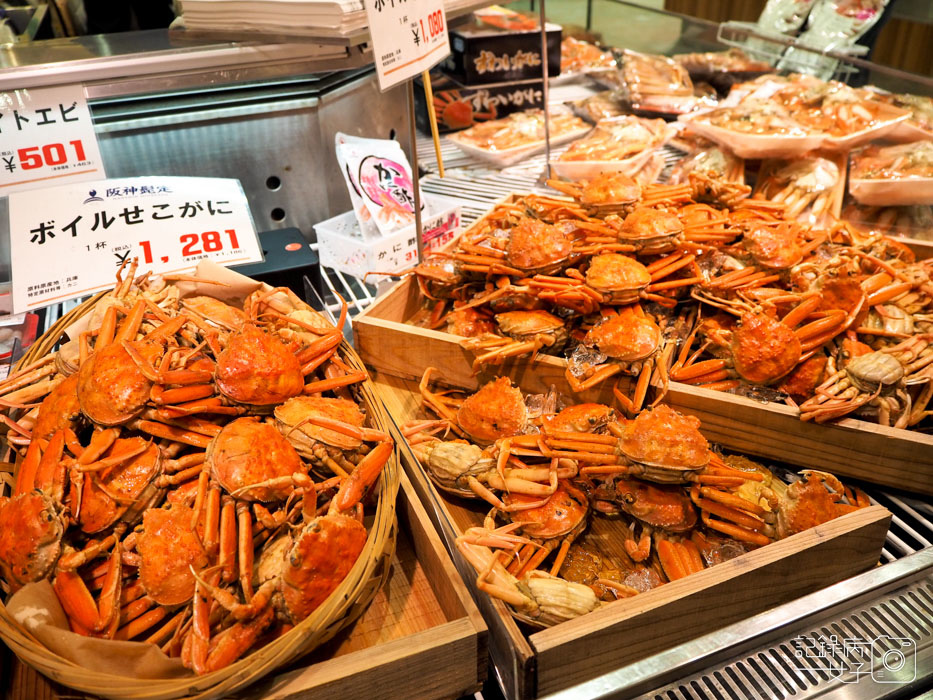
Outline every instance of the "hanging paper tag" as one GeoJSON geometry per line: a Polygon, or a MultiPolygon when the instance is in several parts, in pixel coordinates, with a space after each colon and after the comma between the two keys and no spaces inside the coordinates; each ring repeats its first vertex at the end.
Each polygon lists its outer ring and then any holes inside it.
{"type": "Polygon", "coordinates": [[[173,177],[140,177],[114,179],[15,193],[9,199],[13,310],[15,314],[113,287],[117,269],[127,260],[138,257],[138,275],[148,271],[160,274],[193,272],[199,261],[207,258],[225,266],[263,260],[262,252],[242,187],[237,179],[173,177]]]}
{"type": "Polygon", "coordinates": [[[373,53],[380,89],[384,91],[434,66],[450,53],[446,19],[442,0],[364,0],[370,29],[373,53]]]}
{"type": "Polygon", "coordinates": [[[0,92],[0,196],[6,196],[13,192],[52,186],[62,183],[101,179],[105,173],[83,87],[79,84],[37,89],[22,89],[0,92]]]}

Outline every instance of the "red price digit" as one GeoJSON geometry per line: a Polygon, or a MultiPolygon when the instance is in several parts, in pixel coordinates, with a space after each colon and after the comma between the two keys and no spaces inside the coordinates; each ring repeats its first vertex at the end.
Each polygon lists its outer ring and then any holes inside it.
{"type": "Polygon", "coordinates": [[[148,241],[143,241],[138,244],[143,248],[144,262],[150,265],[153,261],[150,242],[148,241]]]}
{"type": "MultiPolygon", "coordinates": [[[[216,252],[224,249],[224,242],[221,237],[220,232],[216,231],[209,231],[199,234],[184,234],[180,236],[179,242],[183,244],[182,253],[183,256],[189,256],[196,255],[202,252],[202,249],[196,247],[200,241],[203,252],[216,252]]],[[[224,231],[228,236],[232,249],[239,249],[238,240],[234,229],[228,229],[224,231]]]]}
{"type": "Polygon", "coordinates": [[[442,10],[431,13],[428,17],[428,27],[430,32],[431,38],[433,38],[441,34],[443,30],[443,19],[442,10]]]}
{"type": "MultiPolygon", "coordinates": [[[[24,170],[36,169],[46,165],[51,166],[65,164],[69,159],[69,153],[65,144],[59,143],[42,145],[18,149],[17,153],[20,163],[20,167],[24,170]]],[[[73,149],[76,161],[87,160],[81,139],[68,142],[73,149]]]]}

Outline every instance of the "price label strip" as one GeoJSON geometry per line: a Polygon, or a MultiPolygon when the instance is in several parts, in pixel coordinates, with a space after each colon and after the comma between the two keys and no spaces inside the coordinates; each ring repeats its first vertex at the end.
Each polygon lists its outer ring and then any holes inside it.
{"type": "Polygon", "coordinates": [[[376,69],[380,88],[384,91],[430,68],[447,56],[450,51],[446,20],[442,0],[364,0],[369,24],[376,69]]]}
{"type": "Polygon", "coordinates": [[[0,91],[0,197],[16,192],[58,184],[64,180],[71,181],[98,180],[106,176],[82,84],[38,89],[23,89],[4,92],[0,91]]]}
{"type": "Polygon", "coordinates": [[[200,260],[209,259],[224,266],[263,260],[262,251],[240,182],[234,179],[171,177],[139,177],[104,180],[15,193],[9,199],[13,311],[19,313],[70,299],[79,298],[113,286],[117,269],[128,259],[139,259],[138,275],[148,271],[159,274],[193,272],[200,260]]]}

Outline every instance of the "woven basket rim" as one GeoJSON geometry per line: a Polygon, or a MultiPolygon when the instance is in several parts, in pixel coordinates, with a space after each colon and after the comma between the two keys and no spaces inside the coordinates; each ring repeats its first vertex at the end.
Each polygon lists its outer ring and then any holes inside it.
{"type": "MultiPolygon", "coordinates": [[[[388,579],[397,533],[396,498],[400,483],[399,449],[397,444],[380,477],[377,506],[364,548],[352,569],[324,603],[287,633],[224,668],[201,676],[193,675],[171,679],[144,679],[89,670],[50,651],[11,617],[4,603],[0,600],[0,637],[21,660],[56,682],[80,691],[122,700],[168,700],[179,697],[205,700],[231,693],[267,675],[277,668],[309,652],[330,639],[359,616],[388,579]]],[[[93,310],[106,291],[87,300],[57,320],[24,354],[12,369],[18,369],[47,355],[61,339],[66,328],[93,310]]],[[[368,377],[356,386],[372,427],[389,433],[390,420],[368,377]]],[[[338,348],[345,361],[356,369],[365,369],[364,363],[344,339],[338,348]]],[[[0,496],[5,486],[0,481],[0,496]]]]}

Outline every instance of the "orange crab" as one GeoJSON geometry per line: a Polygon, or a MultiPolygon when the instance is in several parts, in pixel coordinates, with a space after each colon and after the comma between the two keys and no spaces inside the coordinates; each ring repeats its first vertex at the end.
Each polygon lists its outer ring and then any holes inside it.
{"type": "Polygon", "coordinates": [[[642,187],[635,179],[625,174],[617,173],[603,173],[582,183],[569,183],[554,179],[547,180],[547,185],[572,197],[592,216],[601,216],[612,213],[618,213],[637,202],[642,196],[642,187]]]}
{"type": "Polygon", "coordinates": [[[602,304],[631,304],[642,298],[657,302],[666,306],[672,306],[676,301],[657,292],[690,285],[700,279],[698,270],[693,277],[660,281],[685,267],[696,267],[695,256],[679,253],[672,254],[645,266],[632,257],[616,253],[603,253],[591,257],[584,273],[571,268],[566,271],[566,277],[536,275],[529,283],[532,288],[536,289],[538,298],[585,315],[595,313],[602,304]]]}
{"type": "Polygon", "coordinates": [[[604,475],[630,477],[662,484],[698,483],[724,487],[736,487],[750,480],[761,480],[760,476],[728,467],[709,447],[707,440],[699,430],[700,422],[695,416],[684,415],[663,403],[651,409],[640,412],[634,420],[609,425],[611,435],[575,434],[548,432],[544,443],[552,449],[547,456],[579,460],[582,465],[581,474],[592,476],[604,475]]]}
{"type": "Polygon", "coordinates": [[[494,119],[498,116],[495,103],[489,103],[487,111],[475,111],[472,98],[461,97],[458,90],[452,91],[440,91],[434,95],[434,107],[438,124],[452,130],[464,129],[480,122],[494,119]]]}
{"type": "Polygon", "coordinates": [[[583,340],[583,348],[594,348],[600,353],[606,356],[609,361],[597,366],[582,366],[578,370],[575,358],[581,353],[577,350],[569,362],[565,375],[572,389],[577,392],[584,391],[621,372],[627,372],[638,377],[633,399],[629,400],[620,392],[616,392],[626,409],[634,413],[639,411],[644,402],[650,380],[656,367],[662,387],[661,398],[667,386],[667,372],[663,363],[656,363],[656,356],[661,348],[661,331],[657,323],[637,305],[625,306],[618,312],[613,311],[603,320],[586,333],[583,340]]]}
{"type": "Polygon", "coordinates": [[[300,622],[321,605],[340,584],[353,567],[364,547],[368,536],[362,521],[362,497],[379,476],[394,450],[394,444],[390,441],[378,444],[360,463],[355,471],[343,480],[325,515],[316,516],[315,487],[309,487],[304,498],[304,523],[293,535],[283,535],[284,544],[269,547],[270,559],[263,568],[267,577],[245,604],[226,590],[210,583],[192,569],[192,574],[198,581],[198,590],[195,595],[194,620],[189,652],[186,661],[197,673],[204,673],[228,665],[248,650],[273,620],[275,610],[290,624],[300,622]],[[211,644],[208,606],[203,596],[210,596],[232,613],[239,622],[226,630],[211,644]]]}
{"type": "Polygon", "coordinates": [[[575,224],[548,224],[540,220],[524,217],[508,231],[508,238],[503,242],[489,236],[488,232],[480,231],[471,240],[461,240],[459,247],[462,252],[453,253],[452,257],[464,264],[464,269],[489,274],[502,274],[519,277],[532,274],[550,274],[570,264],[575,257],[574,242],[575,224]]]}
{"type": "Polygon", "coordinates": [[[483,386],[479,391],[461,401],[448,398],[445,394],[429,391],[430,378],[437,368],[427,367],[422,377],[420,388],[423,404],[442,419],[447,420],[451,430],[459,436],[468,438],[479,445],[487,445],[501,438],[522,434],[528,423],[528,413],[521,390],[512,386],[509,377],[499,377],[483,386]]]}
{"type": "Polygon", "coordinates": [[[733,328],[714,317],[697,323],[684,345],[670,375],[673,380],[719,389],[735,388],[740,384],[734,377],[756,384],[768,385],[778,381],[790,373],[800,362],[812,356],[815,350],[844,330],[848,322],[846,314],[843,310],[830,311],[798,328],[821,304],[820,296],[816,294],[807,297],[780,319],[760,307],[746,304],[738,326],[733,328]],[[697,355],[689,356],[696,333],[704,334],[706,341],[704,347],[721,358],[696,362],[697,355]]]}
{"type": "Polygon", "coordinates": [[[857,489],[848,489],[832,474],[815,470],[804,470],[797,481],[777,492],[771,487],[762,486],[755,490],[753,498],[738,494],[725,493],[694,486],[691,491],[691,497],[701,510],[705,526],[741,541],[756,545],[764,545],[776,539],[782,539],[871,504],[867,496],[857,489]]]}
{"type": "Polygon", "coordinates": [[[544,310],[517,310],[496,314],[495,320],[505,337],[496,335],[470,339],[461,342],[461,346],[479,353],[472,364],[475,371],[485,364],[497,364],[508,358],[530,354],[534,355],[543,348],[548,348],[549,354],[557,354],[563,347],[569,336],[564,320],[544,310]]]}
{"type": "Polygon", "coordinates": [[[365,441],[382,441],[388,437],[383,433],[363,428],[365,416],[356,403],[347,399],[312,396],[301,396],[290,399],[274,409],[276,427],[302,457],[309,460],[315,466],[327,466],[334,474],[345,476],[355,468],[355,463],[362,457],[365,441]],[[359,434],[348,434],[348,430],[336,430],[315,424],[314,419],[332,420],[359,430],[359,434]]]}
{"type": "Polygon", "coordinates": [[[558,551],[550,570],[551,575],[556,575],[560,568],[572,542],[585,529],[590,508],[586,495],[567,480],[560,480],[555,491],[542,504],[531,496],[519,493],[507,493],[501,498],[508,509],[504,513],[511,522],[519,524],[523,535],[532,541],[516,553],[516,558],[508,568],[510,572],[519,577],[539,566],[556,547],[558,551]]]}

